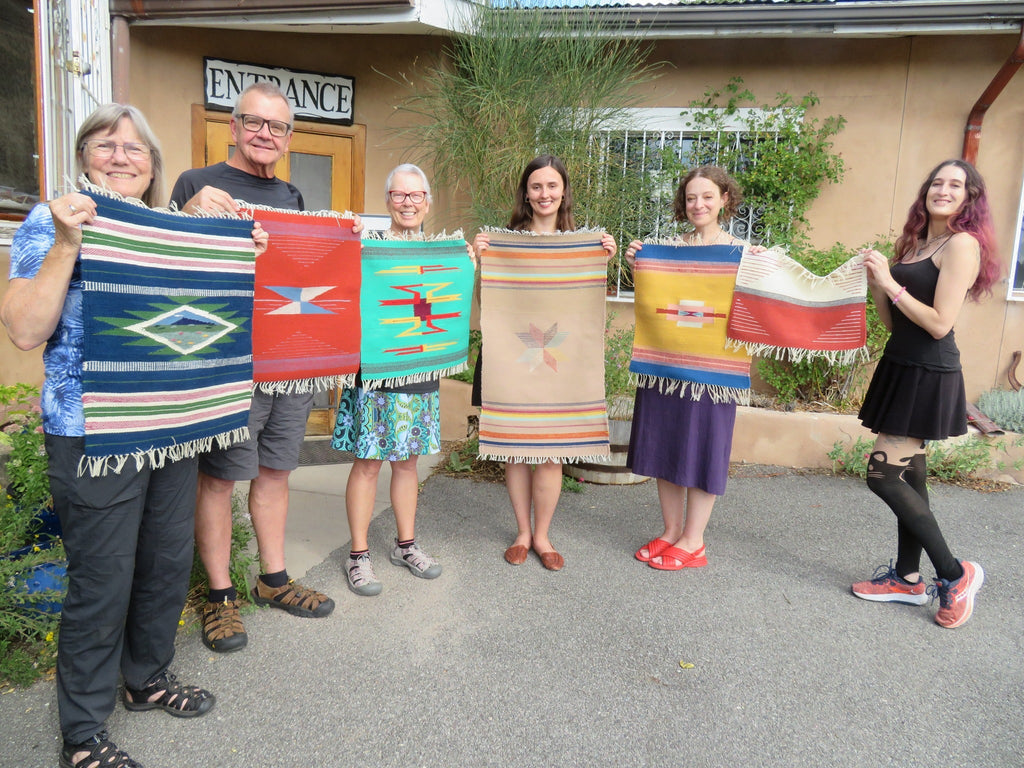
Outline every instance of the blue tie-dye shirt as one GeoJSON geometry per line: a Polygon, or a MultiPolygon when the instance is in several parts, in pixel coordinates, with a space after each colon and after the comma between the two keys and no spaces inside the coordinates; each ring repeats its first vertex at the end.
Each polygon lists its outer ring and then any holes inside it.
{"type": "MultiPolygon", "coordinates": [[[[43,356],[46,376],[41,395],[44,432],[53,435],[75,437],[85,436],[82,402],[82,356],[84,332],[83,328],[81,271],[79,258],[74,268],[61,316],[53,334],[47,341],[43,356]]],[[[46,255],[55,241],[55,230],[49,206],[41,203],[32,210],[14,236],[11,247],[10,278],[33,278],[39,270],[46,255]]]]}

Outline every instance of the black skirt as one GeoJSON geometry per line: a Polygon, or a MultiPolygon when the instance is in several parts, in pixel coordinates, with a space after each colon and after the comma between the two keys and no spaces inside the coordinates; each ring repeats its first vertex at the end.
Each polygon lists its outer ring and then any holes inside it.
{"type": "Polygon", "coordinates": [[[961,371],[936,371],[895,362],[883,355],[877,366],[859,413],[862,424],[873,432],[930,440],[938,440],[967,433],[965,388],[961,371]]]}

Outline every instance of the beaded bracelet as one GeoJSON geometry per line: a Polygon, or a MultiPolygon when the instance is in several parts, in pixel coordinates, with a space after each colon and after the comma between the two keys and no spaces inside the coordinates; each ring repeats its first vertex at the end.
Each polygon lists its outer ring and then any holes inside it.
{"type": "Polygon", "coordinates": [[[896,294],[891,300],[894,305],[899,301],[902,295],[906,290],[906,286],[901,286],[899,291],[896,294]]]}

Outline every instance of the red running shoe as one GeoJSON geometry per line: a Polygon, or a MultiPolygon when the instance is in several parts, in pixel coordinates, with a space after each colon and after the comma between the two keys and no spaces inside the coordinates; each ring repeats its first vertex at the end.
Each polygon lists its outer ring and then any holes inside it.
{"type": "Polygon", "coordinates": [[[884,602],[899,602],[917,605],[922,605],[929,601],[926,587],[923,580],[919,580],[916,584],[911,584],[898,577],[891,560],[889,566],[882,565],[877,568],[874,576],[871,580],[854,583],[851,588],[854,595],[865,600],[884,602]]]}
{"type": "Polygon", "coordinates": [[[956,628],[967,622],[972,615],[975,596],[983,584],[985,573],[979,564],[969,561],[960,561],[963,571],[961,578],[953,582],[942,579],[938,579],[930,591],[939,598],[940,607],[935,617],[936,623],[946,628],[956,628]]]}

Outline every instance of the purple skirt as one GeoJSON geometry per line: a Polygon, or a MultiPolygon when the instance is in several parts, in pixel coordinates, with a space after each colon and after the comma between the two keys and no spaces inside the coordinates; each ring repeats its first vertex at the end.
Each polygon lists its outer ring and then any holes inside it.
{"type": "Polygon", "coordinates": [[[723,495],[726,487],[736,411],[736,403],[715,403],[706,395],[696,402],[687,394],[682,397],[676,392],[667,396],[656,389],[638,388],[636,395],[627,464],[635,474],[662,479],[683,487],[695,487],[718,496],[723,495]]]}

